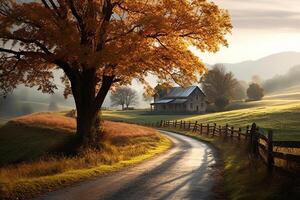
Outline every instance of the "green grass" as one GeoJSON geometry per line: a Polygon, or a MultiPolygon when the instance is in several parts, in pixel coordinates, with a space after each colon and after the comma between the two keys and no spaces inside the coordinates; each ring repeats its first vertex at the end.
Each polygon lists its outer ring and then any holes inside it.
{"type": "Polygon", "coordinates": [[[136,122],[140,123],[145,122],[156,122],[162,120],[176,120],[197,121],[200,123],[216,123],[219,125],[223,125],[227,124],[237,127],[245,127],[252,124],[253,122],[257,123],[260,128],[265,129],[270,129],[274,130],[274,140],[295,140],[300,141],[300,100],[292,100],[272,99],[268,99],[256,102],[252,102],[234,103],[228,107],[229,111],[214,113],[194,115],[154,115],[149,112],[144,110],[126,111],[103,111],[103,118],[111,120],[120,120],[130,122],[136,122]]]}
{"type": "Polygon", "coordinates": [[[11,163],[16,163],[22,161],[30,161],[35,160],[46,154],[63,149],[69,142],[73,137],[73,133],[65,130],[56,130],[49,128],[19,126],[8,124],[0,128],[0,166],[2,166],[11,163]]]}
{"type": "Polygon", "coordinates": [[[224,140],[223,138],[217,137],[212,138],[190,132],[183,131],[179,131],[179,133],[192,137],[199,140],[208,142],[216,147],[223,160],[224,171],[224,175],[222,183],[219,187],[223,187],[227,199],[235,200],[269,199],[275,200],[288,199],[300,199],[300,179],[299,177],[276,170],[275,173],[270,174],[267,170],[265,164],[260,160],[255,159],[249,155],[246,142],[242,141],[224,140]]]}

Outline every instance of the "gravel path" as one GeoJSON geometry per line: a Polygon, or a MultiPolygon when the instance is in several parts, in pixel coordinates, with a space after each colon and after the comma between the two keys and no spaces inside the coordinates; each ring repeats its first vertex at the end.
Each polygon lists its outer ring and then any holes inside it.
{"type": "Polygon", "coordinates": [[[129,167],[118,172],[112,174],[76,184],[64,189],[46,194],[38,199],[41,200],[146,200],[183,199],[195,200],[206,199],[213,199],[214,195],[212,190],[214,185],[214,177],[216,159],[214,156],[213,151],[208,145],[188,137],[168,132],[162,131],[162,133],[168,136],[174,142],[174,147],[166,153],[147,161],[133,167],[129,167]]]}

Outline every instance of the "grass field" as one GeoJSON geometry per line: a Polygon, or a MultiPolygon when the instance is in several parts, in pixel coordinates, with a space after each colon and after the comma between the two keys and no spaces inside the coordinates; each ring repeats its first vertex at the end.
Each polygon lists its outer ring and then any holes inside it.
{"type": "MultiPolygon", "coordinates": [[[[222,157],[224,174],[223,179],[223,190],[225,193],[226,199],[244,199],[248,200],[257,199],[300,199],[300,178],[294,174],[290,174],[282,171],[276,170],[276,173],[268,173],[266,166],[260,159],[256,159],[250,156],[249,155],[248,145],[243,141],[227,140],[217,137],[209,137],[191,132],[176,130],[176,132],[193,138],[213,144],[218,150],[219,155],[222,157]]],[[[168,130],[173,130],[175,129],[165,129],[168,130]]]]}
{"type": "Polygon", "coordinates": [[[219,125],[224,125],[227,123],[230,125],[242,128],[252,124],[253,122],[257,123],[260,128],[265,129],[274,129],[274,140],[295,140],[300,141],[300,93],[290,92],[288,93],[276,94],[272,94],[272,96],[266,96],[264,100],[255,102],[236,102],[227,107],[227,111],[200,115],[199,114],[193,115],[156,115],[152,114],[148,111],[143,110],[127,111],[103,111],[103,115],[105,119],[114,120],[119,120],[131,122],[156,122],[162,120],[176,120],[197,121],[200,123],[216,123],[219,125]]]}
{"type": "Polygon", "coordinates": [[[101,150],[95,150],[92,149],[79,151],[74,154],[61,154],[61,152],[68,152],[72,147],[72,139],[74,138],[75,126],[75,119],[62,116],[61,114],[45,113],[25,116],[15,119],[0,128],[0,161],[2,166],[0,169],[0,199],[27,199],[40,193],[48,191],[91,177],[96,176],[120,169],[120,168],[140,162],[166,150],[171,146],[170,141],[160,135],[155,129],[122,123],[105,121],[103,124],[104,130],[104,139],[101,143],[101,150]]]}

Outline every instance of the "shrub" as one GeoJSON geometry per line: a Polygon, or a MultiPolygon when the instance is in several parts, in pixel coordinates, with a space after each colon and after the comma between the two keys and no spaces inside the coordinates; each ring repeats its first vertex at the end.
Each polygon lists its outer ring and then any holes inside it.
{"type": "Polygon", "coordinates": [[[262,99],[264,95],[264,91],[262,87],[258,84],[257,83],[253,83],[251,84],[250,84],[248,89],[247,90],[247,95],[250,100],[254,100],[255,101],[260,100],[262,99]]]}

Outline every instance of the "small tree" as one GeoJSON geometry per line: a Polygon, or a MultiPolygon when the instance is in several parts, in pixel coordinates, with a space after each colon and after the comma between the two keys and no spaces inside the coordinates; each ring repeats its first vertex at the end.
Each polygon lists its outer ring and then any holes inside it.
{"type": "Polygon", "coordinates": [[[110,97],[112,102],[112,106],[117,106],[121,105],[122,107],[122,109],[123,111],[126,105],[127,110],[130,105],[135,105],[137,102],[137,92],[134,90],[128,87],[121,87],[112,92],[110,97]]]}
{"type": "Polygon", "coordinates": [[[251,84],[250,84],[248,89],[247,90],[247,95],[250,100],[256,100],[254,101],[260,100],[262,99],[264,95],[264,91],[262,87],[259,84],[253,83],[251,84]]]}

